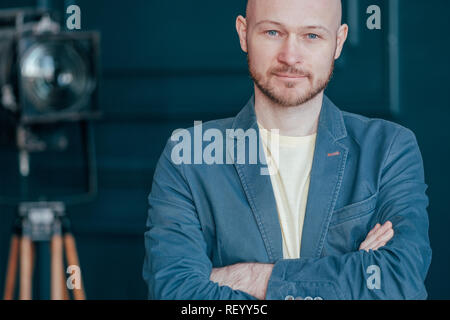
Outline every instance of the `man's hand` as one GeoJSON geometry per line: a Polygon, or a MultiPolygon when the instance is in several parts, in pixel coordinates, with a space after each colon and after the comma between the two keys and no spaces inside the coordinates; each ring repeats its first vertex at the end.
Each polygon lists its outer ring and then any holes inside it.
{"type": "Polygon", "coordinates": [[[220,268],[213,268],[210,278],[211,281],[216,282],[221,286],[228,286],[235,290],[239,290],[247,293],[261,300],[265,299],[268,283],[274,264],[248,263],[238,263],[238,264],[227,266],[220,268]]]}
{"type": "Polygon", "coordinates": [[[376,250],[383,246],[392,239],[394,235],[394,231],[392,227],[392,222],[388,221],[382,226],[378,223],[368,234],[365,240],[360,244],[359,250],[366,250],[367,252],[371,249],[372,250],[376,250]]]}

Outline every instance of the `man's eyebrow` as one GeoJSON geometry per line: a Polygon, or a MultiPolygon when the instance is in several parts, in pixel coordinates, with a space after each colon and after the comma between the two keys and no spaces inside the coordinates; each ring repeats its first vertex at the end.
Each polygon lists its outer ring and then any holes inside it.
{"type": "Polygon", "coordinates": [[[282,26],[284,25],[279,22],[270,20],[262,20],[255,24],[255,26],[258,26],[265,23],[275,24],[276,25],[282,26]]]}
{"type": "Polygon", "coordinates": [[[318,25],[312,25],[308,26],[302,27],[304,29],[318,29],[330,34],[331,34],[330,29],[329,31],[326,27],[318,25]]]}

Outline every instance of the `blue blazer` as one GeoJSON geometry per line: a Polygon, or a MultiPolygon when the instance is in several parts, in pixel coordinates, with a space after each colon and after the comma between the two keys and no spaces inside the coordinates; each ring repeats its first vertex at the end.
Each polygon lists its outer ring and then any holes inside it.
{"type": "MultiPolygon", "coordinates": [[[[149,299],[257,299],[247,293],[209,281],[211,269],[243,262],[273,263],[274,267],[268,285],[266,299],[281,299],[315,297],[319,299],[425,299],[427,294],[424,282],[431,260],[431,251],[428,235],[427,199],[422,157],[413,132],[397,124],[379,119],[371,119],[339,110],[325,95],[319,122],[299,259],[283,259],[281,231],[270,176],[260,174],[264,163],[248,164],[231,163],[227,164],[174,164],[171,150],[179,143],[169,139],[157,165],[149,198],[143,277],[147,284],[149,299]],[[395,234],[392,240],[376,251],[357,250],[374,225],[388,221],[392,222],[395,234]]],[[[203,123],[203,130],[214,129],[223,135],[225,141],[245,139],[244,135],[228,135],[227,129],[255,129],[259,135],[253,97],[236,117],[203,123]]],[[[194,137],[195,126],[186,130],[194,137]]],[[[231,153],[224,146],[226,157],[231,153]]]]}

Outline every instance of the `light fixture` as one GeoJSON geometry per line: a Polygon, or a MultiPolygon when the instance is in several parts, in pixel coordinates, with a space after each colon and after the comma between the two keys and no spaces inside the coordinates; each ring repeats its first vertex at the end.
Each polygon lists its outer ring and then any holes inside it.
{"type": "Polygon", "coordinates": [[[99,34],[95,32],[62,32],[54,14],[45,11],[30,9],[20,10],[8,10],[0,13],[0,91],[1,95],[0,104],[5,109],[12,112],[14,118],[21,124],[46,123],[61,121],[76,121],[99,117],[98,98],[99,58],[99,34]]]}

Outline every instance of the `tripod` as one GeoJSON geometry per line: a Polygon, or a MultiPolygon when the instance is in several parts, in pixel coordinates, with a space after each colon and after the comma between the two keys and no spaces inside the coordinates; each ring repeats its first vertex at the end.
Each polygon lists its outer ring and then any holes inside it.
{"type": "Polygon", "coordinates": [[[85,300],[84,288],[81,279],[78,256],[74,237],[71,233],[69,220],[65,213],[65,207],[63,203],[57,202],[40,202],[36,203],[26,202],[19,205],[19,214],[14,224],[13,233],[11,240],[4,294],[4,300],[13,300],[15,291],[17,272],[20,265],[19,284],[19,300],[32,300],[32,293],[33,273],[35,262],[35,243],[49,242],[50,250],[51,276],[51,300],[70,300],[69,289],[72,289],[74,300],[85,300]],[[64,268],[64,248],[69,269],[75,272],[66,280],[64,268]]]}
{"type": "Polygon", "coordinates": [[[85,295],[74,237],[71,234],[69,221],[65,214],[65,203],[78,204],[93,201],[97,193],[97,175],[95,155],[95,148],[92,127],[88,121],[81,121],[80,125],[84,159],[86,163],[86,173],[88,184],[88,189],[86,193],[70,195],[60,198],[60,202],[23,202],[32,199],[28,191],[28,181],[30,174],[30,153],[49,150],[64,151],[65,147],[54,145],[36,135],[27,124],[17,124],[16,141],[18,149],[18,165],[20,180],[20,198],[0,198],[0,203],[13,204],[19,203],[18,215],[14,227],[10,248],[4,294],[6,300],[15,299],[16,280],[19,276],[19,299],[27,300],[33,298],[33,274],[35,265],[40,266],[38,280],[39,297],[44,296],[57,300],[70,299],[70,290],[75,300],[85,300],[85,295]],[[66,280],[64,258],[66,258],[68,267],[66,272],[71,274],[66,280]]]}

